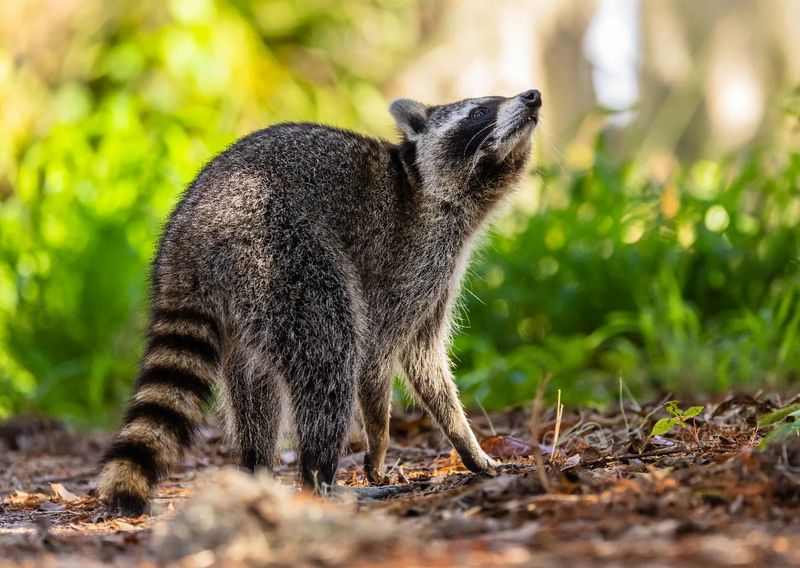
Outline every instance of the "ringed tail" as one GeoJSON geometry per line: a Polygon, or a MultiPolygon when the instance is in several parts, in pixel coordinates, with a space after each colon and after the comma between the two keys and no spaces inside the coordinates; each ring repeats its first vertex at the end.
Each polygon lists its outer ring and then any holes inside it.
{"type": "Polygon", "coordinates": [[[165,476],[171,466],[180,460],[184,450],[190,445],[197,429],[203,422],[205,410],[211,399],[220,357],[220,333],[216,318],[193,308],[166,309],[157,307],[152,314],[147,345],[141,363],[133,395],[120,429],[102,460],[98,484],[98,495],[111,510],[130,516],[138,516],[144,512],[154,486],[165,476]]]}

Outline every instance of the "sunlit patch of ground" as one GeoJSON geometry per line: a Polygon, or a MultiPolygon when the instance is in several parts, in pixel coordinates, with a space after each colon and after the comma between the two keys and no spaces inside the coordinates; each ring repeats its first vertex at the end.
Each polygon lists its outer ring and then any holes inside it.
{"type": "Polygon", "coordinates": [[[397,566],[533,566],[603,564],[622,566],[800,565],[800,439],[790,439],[763,452],[756,449],[765,433],[756,427],[756,418],[777,407],[774,399],[738,397],[707,406],[697,418],[663,436],[648,436],[656,419],[665,415],[657,405],[607,413],[565,413],[561,421],[557,456],[551,456],[555,419],[546,411],[540,420],[540,443],[532,444],[528,413],[518,410],[473,419],[485,449],[506,464],[495,476],[468,474],[435,428],[416,415],[402,414],[393,419],[393,442],[387,460],[391,485],[369,488],[360,469],[364,455],[355,439],[341,463],[338,491],[328,500],[297,492],[292,452],[286,451],[275,484],[269,477],[249,477],[234,470],[233,461],[213,429],[204,430],[199,444],[160,488],[149,517],[110,519],[91,495],[91,479],[107,435],[75,435],[48,421],[0,427],[0,435],[10,450],[0,455],[0,555],[9,565],[44,566],[256,565],[397,566]],[[536,470],[537,452],[546,470],[536,470]]]}

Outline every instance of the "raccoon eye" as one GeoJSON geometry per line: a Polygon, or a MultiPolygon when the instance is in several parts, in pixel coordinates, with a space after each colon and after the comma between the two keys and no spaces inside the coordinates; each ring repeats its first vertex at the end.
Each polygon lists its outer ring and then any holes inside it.
{"type": "Polygon", "coordinates": [[[488,109],[485,107],[477,107],[473,109],[472,109],[468,116],[471,118],[477,118],[485,116],[488,112],[488,109]]]}

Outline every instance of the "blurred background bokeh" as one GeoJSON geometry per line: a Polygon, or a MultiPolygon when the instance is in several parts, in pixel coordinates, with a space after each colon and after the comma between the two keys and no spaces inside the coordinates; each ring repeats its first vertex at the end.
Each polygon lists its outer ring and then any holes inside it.
{"type": "Polygon", "coordinates": [[[800,62],[800,3],[790,0],[595,0],[140,0],[0,0],[0,417],[16,413],[47,413],[87,425],[106,425],[118,419],[142,348],[147,302],[146,273],[160,227],[185,186],[206,160],[243,134],[281,120],[313,120],[390,138],[395,136],[386,107],[391,97],[408,96],[432,103],[488,94],[511,94],[535,86],[544,92],[544,121],[536,136],[532,169],[475,262],[462,300],[466,311],[453,349],[465,403],[496,407],[529,401],[542,374],[549,371],[569,404],[604,404],[617,398],[620,385],[638,397],[665,391],[691,397],[735,389],[791,389],[800,375],[800,62]]]}

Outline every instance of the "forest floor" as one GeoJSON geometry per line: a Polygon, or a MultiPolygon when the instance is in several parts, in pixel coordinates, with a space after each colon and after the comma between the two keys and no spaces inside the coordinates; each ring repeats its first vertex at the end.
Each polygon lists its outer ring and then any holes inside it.
{"type": "Polygon", "coordinates": [[[0,566],[176,566],[200,568],[210,566],[638,566],[800,566],[800,437],[758,448],[765,432],[756,426],[757,418],[778,407],[777,398],[743,395],[706,405],[700,415],[662,436],[649,436],[656,419],[665,417],[663,402],[644,407],[632,405],[603,412],[565,412],[561,419],[557,454],[551,452],[557,421],[553,409],[542,410],[532,425],[529,412],[520,409],[472,418],[485,450],[506,464],[493,476],[468,473],[437,429],[418,413],[400,412],[392,419],[392,443],[387,459],[391,484],[368,488],[362,472],[363,451],[357,438],[340,464],[339,485],[330,498],[321,499],[294,489],[296,455],[287,449],[274,477],[239,473],[214,428],[203,429],[198,443],[158,490],[149,516],[110,519],[91,492],[96,463],[109,440],[109,434],[74,434],[58,422],[42,419],[15,419],[0,426],[0,499],[0,566]],[[533,445],[532,431],[542,443],[533,445]]]}

